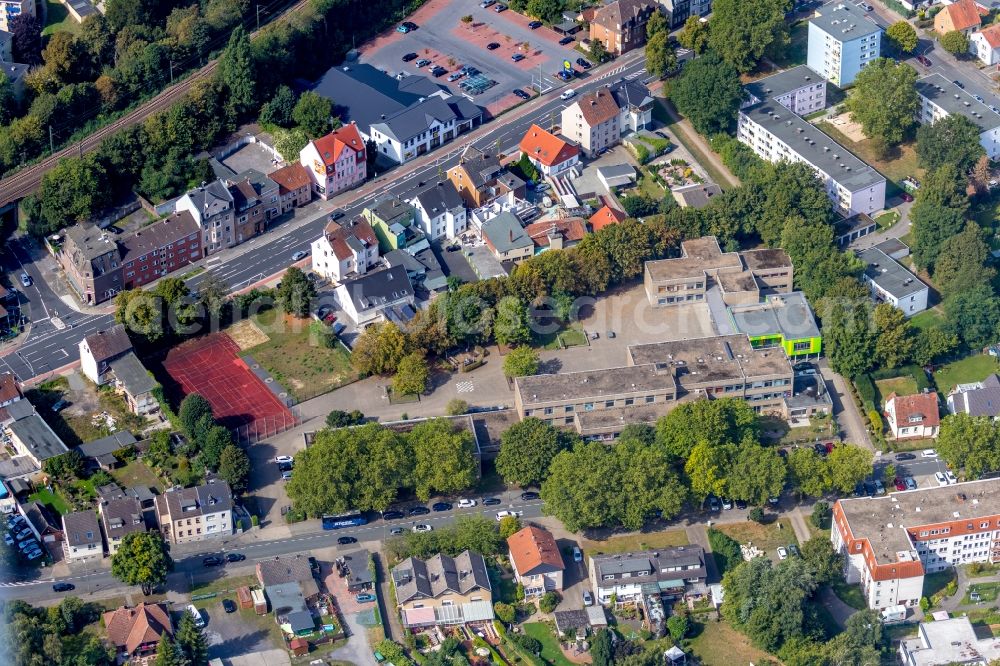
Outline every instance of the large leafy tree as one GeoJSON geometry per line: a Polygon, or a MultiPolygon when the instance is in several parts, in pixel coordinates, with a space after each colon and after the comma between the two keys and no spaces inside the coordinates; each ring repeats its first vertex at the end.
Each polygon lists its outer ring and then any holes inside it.
{"type": "Polygon", "coordinates": [[[312,300],[315,296],[315,288],[312,281],[308,280],[303,272],[295,265],[286,270],[276,294],[277,301],[285,313],[301,318],[309,315],[312,300]]]}
{"type": "Polygon", "coordinates": [[[723,60],[712,51],[703,56],[688,62],[679,77],[674,82],[670,92],[670,97],[680,113],[687,117],[698,131],[706,135],[727,130],[733,122],[744,96],[744,92],[736,68],[723,60]]]}
{"type": "Polygon", "coordinates": [[[34,14],[22,13],[13,18],[9,24],[12,35],[12,55],[15,62],[31,65],[36,65],[42,62],[41,52],[42,48],[42,24],[34,14]]]}
{"type": "Polygon", "coordinates": [[[503,372],[506,377],[511,378],[534,375],[538,371],[539,365],[539,357],[537,352],[532,348],[525,346],[521,346],[513,349],[505,356],[503,363],[503,372]]]}
{"type": "Polygon", "coordinates": [[[405,355],[406,351],[406,339],[401,330],[393,322],[385,322],[368,327],[356,340],[354,350],[351,357],[352,366],[359,372],[363,374],[380,374],[394,372],[405,355]]]}
{"type": "Polygon", "coordinates": [[[788,470],[792,484],[805,495],[813,497],[822,497],[832,486],[829,468],[824,457],[820,456],[812,447],[800,447],[792,450],[788,456],[788,470]]]}
{"type": "Polygon", "coordinates": [[[219,466],[219,474],[230,486],[235,494],[241,494],[246,491],[251,467],[250,461],[245,451],[234,444],[230,444],[221,451],[219,466]]]}
{"type": "Polygon", "coordinates": [[[392,384],[394,393],[401,395],[420,395],[426,390],[430,372],[427,362],[421,353],[415,352],[407,355],[400,360],[392,384]]]}
{"type": "Polygon", "coordinates": [[[207,641],[201,629],[197,625],[190,613],[184,612],[178,623],[175,639],[178,648],[184,658],[184,662],[190,666],[205,666],[208,662],[208,650],[207,641]]]}
{"type": "Polygon", "coordinates": [[[903,53],[909,54],[915,50],[918,44],[918,37],[915,28],[908,21],[900,20],[890,26],[886,31],[886,36],[891,43],[903,53]]]}
{"type": "Polygon", "coordinates": [[[241,116],[258,107],[256,68],[251,43],[248,35],[242,27],[238,26],[232,33],[227,46],[220,57],[217,78],[228,90],[228,104],[235,115],[241,116]]]}
{"type": "Polygon", "coordinates": [[[124,536],[118,550],[111,558],[111,572],[114,577],[126,585],[139,585],[144,595],[150,594],[154,588],[166,582],[167,575],[172,567],[172,561],[168,553],[167,546],[160,534],[156,532],[135,532],[124,536]]]}
{"type": "Polygon", "coordinates": [[[804,560],[809,567],[816,580],[821,583],[830,582],[842,574],[843,570],[843,557],[833,549],[830,539],[820,535],[812,538],[802,544],[801,552],[804,560]]]}
{"type": "Polygon", "coordinates": [[[956,30],[948,32],[941,36],[940,41],[941,47],[945,50],[954,55],[960,55],[968,52],[969,44],[967,36],[963,32],[956,30]]]}
{"type": "Polygon", "coordinates": [[[549,467],[554,457],[572,442],[572,436],[562,433],[539,419],[529,417],[517,423],[502,433],[500,450],[495,463],[497,471],[506,482],[524,487],[538,484],[546,478],[549,472],[549,467]]]}
{"type": "Polygon", "coordinates": [[[707,441],[701,441],[692,448],[684,467],[685,472],[689,480],[691,492],[699,502],[703,502],[710,494],[720,496],[725,494],[728,481],[728,474],[731,462],[736,456],[737,447],[730,444],[711,444],[707,441]]]}
{"type": "Polygon", "coordinates": [[[332,103],[329,99],[311,91],[306,91],[299,98],[294,107],[292,114],[293,119],[309,138],[314,139],[325,135],[330,131],[333,108],[332,103]]]}
{"type": "Polygon", "coordinates": [[[934,281],[942,295],[946,298],[951,295],[989,284],[996,275],[995,268],[986,264],[990,251],[981,228],[976,223],[969,221],[962,232],[945,240],[935,261],[934,274],[934,281]]]}
{"type": "Polygon", "coordinates": [[[120,292],[115,298],[115,318],[116,322],[124,325],[127,331],[137,334],[149,342],[155,342],[163,337],[165,332],[163,318],[163,307],[162,300],[151,293],[140,288],[137,288],[120,292]]]}
{"type": "Polygon", "coordinates": [[[710,21],[711,27],[708,40],[710,48],[742,73],[752,71],[767,51],[775,52],[785,47],[789,42],[788,24],[785,20],[785,14],[790,8],[790,0],[759,0],[749,3],[738,0],[716,0],[713,5],[713,13],[710,21]]]}
{"type": "Polygon", "coordinates": [[[213,417],[212,407],[206,398],[196,393],[190,393],[182,400],[178,412],[178,418],[185,435],[190,439],[198,439],[202,437],[200,430],[206,416],[210,421],[213,417]]]}
{"type": "Polygon", "coordinates": [[[873,141],[877,148],[883,151],[900,143],[916,122],[915,115],[919,108],[919,99],[915,89],[916,71],[908,65],[885,58],[878,58],[870,63],[856,75],[853,94],[846,101],[852,120],[860,124],[865,135],[873,141]]]}
{"type": "Polygon", "coordinates": [[[871,323],[872,307],[868,299],[855,299],[851,301],[833,303],[823,318],[823,331],[824,343],[831,366],[838,373],[850,378],[857,377],[872,367],[876,341],[874,329],[871,323]]]}
{"type": "Polygon", "coordinates": [[[690,16],[686,21],[682,29],[677,35],[677,39],[682,47],[690,49],[697,55],[701,55],[707,50],[709,43],[709,23],[702,21],[700,17],[696,16],[690,16]]]}
{"type": "Polygon", "coordinates": [[[414,461],[412,479],[417,497],[424,502],[436,494],[451,494],[471,487],[476,481],[477,464],[473,452],[473,434],[466,430],[455,428],[453,423],[446,419],[433,419],[419,424],[407,434],[414,461]]]}
{"type": "Polygon", "coordinates": [[[913,258],[918,267],[925,268],[933,271],[935,262],[946,240],[959,233],[965,226],[969,203],[965,193],[965,182],[956,164],[943,164],[938,169],[928,172],[917,193],[916,200],[910,212],[910,217],[913,227],[913,258]]]}
{"type": "Polygon", "coordinates": [[[834,447],[832,452],[828,455],[827,460],[829,466],[831,482],[833,489],[845,494],[853,491],[856,485],[872,474],[873,468],[873,454],[870,450],[851,444],[843,444],[834,447]]]}
{"type": "Polygon", "coordinates": [[[42,177],[39,195],[41,203],[40,215],[49,232],[63,227],[68,222],[89,220],[110,203],[109,194],[111,190],[106,171],[93,155],[80,158],[67,158],[62,160],[42,177]]]}
{"type": "Polygon", "coordinates": [[[917,139],[916,150],[920,166],[930,171],[947,164],[954,165],[960,174],[968,173],[985,153],[980,141],[980,129],[965,116],[960,114],[950,114],[933,123],[926,123],[919,126],[916,133],[917,139]]]}
{"type": "Polygon", "coordinates": [[[661,77],[676,69],[678,62],[676,54],[670,44],[669,35],[669,27],[663,13],[658,9],[653,12],[646,26],[647,40],[645,48],[647,70],[652,76],[661,77]]]}
{"type": "Polygon", "coordinates": [[[979,349],[996,341],[997,333],[1000,328],[1000,300],[988,286],[982,285],[948,296],[944,303],[947,319],[957,332],[965,346],[971,349],[979,349]]]}
{"type": "Polygon", "coordinates": [[[962,413],[947,416],[942,420],[937,449],[941,457],[954,469],[964,469],[966,477],[971,480],[981,477],[984,473],[1000,469],[1000,433],[992,420],[987,417],[973,417],[962,413]]]}
{"type": "Polygon", "coordinates": [[[875,339],[874,357],[877,364],[885,368],[895,368],[909,360],[914,349],[915,339],[912,328],[902,311],[888,303],[881,303],[874,308],[873,321],[876,330],[875,339]]]}
{"type": "Polygon", "coordinates": [[[784,461],[775,449],[758,446],[739,447],[729,467],[726,495],[734,499],[741,499],[757,505],[763,505],[769,497],[777,497],[781,493],[786,477],[786,466],[784,461]]]}
{"type": "Polygon", "coordinates": [[[759,418],[748,403],[742,400],[727,398],[715,400],[702,400],[681,404],[657,422],[656,431],[656,441],[666,454],[679,459],[688,459],[692,450],[699,442],[706,442],[713,446],[729,443],[748,445],[757,443],[759,436],[759,418]]]}
{"type": "Polygon", "coordinates": [[[495,316],[493,324],[493,331],[495,339],[499,344],[510,346],[524,344],[530,341],[531,333],[528,323],[528,317],[526,308],[523,302],[517,296],[505,296],[497,303],[495,316]]]}

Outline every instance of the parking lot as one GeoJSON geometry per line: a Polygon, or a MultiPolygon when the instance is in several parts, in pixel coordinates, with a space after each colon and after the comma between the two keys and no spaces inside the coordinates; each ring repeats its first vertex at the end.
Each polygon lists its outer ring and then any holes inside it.
{"type": "Polygon", "coordinates": [[[547,26],[532,30],[527,26],[531,19],[510,10],[497,14],[492,7],[484,8],[472,0],[442,0],[424,6],[409,19],[419,27],[408,34],[384,35],[361,48],[360,60],[394,75],[400,73],[430,75],[430,68],[442,66],[449,74],[458,71],[464,66],[473,66],[495,84],[480,93],[467,93],[459,87],[465,77],[449,83],[447,73],[437,78],[438,83],[449,87],[454,94],[465,94],[494,115],[520,101],[511,91],[516,88],[531,92],[532,81],[537,83],[540,71],[544,86],[551,87],[560,85],[552,76],[561,68],[564,58],[575,63],[580,54],[572,48],[575,43],[564,46],[559,45],[560,36],[547,26]],[[408,53],[417,53],[417,58],[408,62],[401,60],[408,53]],[[462,16],[472,16],[473,20],[467,24],[461,21],[462,16]],[[518,54],[523,57],[517,63],[511,58],[518,54]],[[418,68],[416,62],[431,61],[418,68]],[[496,49],[487,49],[489,44],[497,44],[496,49]]]}

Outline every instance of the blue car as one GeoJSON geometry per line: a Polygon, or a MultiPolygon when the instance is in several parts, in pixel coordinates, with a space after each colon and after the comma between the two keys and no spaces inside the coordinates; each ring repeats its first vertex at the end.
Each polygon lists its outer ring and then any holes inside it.
{"type": "Polygon", "coordinates": [[[357,594],[356,597],[356,601],[360,603],[368,602],[372,602],[376,601],[376,597],[371,594],[357,594]]]}

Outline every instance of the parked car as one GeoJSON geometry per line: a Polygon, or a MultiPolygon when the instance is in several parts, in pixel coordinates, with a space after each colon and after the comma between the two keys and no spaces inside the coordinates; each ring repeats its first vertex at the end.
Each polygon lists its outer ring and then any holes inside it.
{"type": "Polygon", "coordinates": [[[206,567],[220,566],[224,564],[223,558],[216,556],[210,556],[203,559],[203,566],[206,567]]]}
{"type": "Polygon", "coordinates": [[[710,511],[715,512],[719,511],[721,507],[719,500],[714,496],[710,496],[708,499],[708,507],[710,511]]]}
{"type": "Polygon", "coordinates": [[[946,470],[944,473],[949,485],[954,484],[958,482],[956,477],[950,470],[946,470]]]}
{"type": "Polygon", "coordinates": [[[905,485],[907,490],[914,490],[918,487],[915,481],[912,477],[907,477],[904,479],[905,485]]]}
{"type": "Polygon", "coordinates": [[[458,508],[471,508],[476,506],[477,504],[476,500],[470,499],[460,499],[458,502],[458,508]]]}
{"type": "Polygon", "coordinates": [[[460,72],[452,72],[447,78],[448,81],[451,82],[457,81],[459,79],[463,76],[465,76],[460,72]]]}
{"type": "Polygon", "coordinates": [[[25,553],[25,557],[29,560],[35,560],[43,556],[42,550],[36,550],[25,553]]]}
{"type": "Polygon", "coordinates": [[[525,501],[532,500],[537,500],[540,496],[538,492],[532,491],[525,491],[521,493],[520,498],[525,501]]]}
{"type": "Polygon", "coordinates": [[[935,478],[941,487],[949,485],[948,480],[944,473],[940,472],[935,472],[935,478]]]}
{"type": "Polygon", "coordinates": [[[515,88],[512,92],[513,94],[521,99],[526,100],[530,99],[530,94],[519,88],[515,88]]]}
{"type": "Polygon", "coordinates": [[[397,528],[393,528],[389,531],[390,535],[398,535],[403,534],[404,530],[404,529],[400,527],[395,527],[397,528]]]}
{"type": "Polygon", "coordinates": [[[33,534],[29,528],[25,528],[14,534],[15,539],[19,541],[23,540],[29,537],[33,534]]]}
{"type": "Polygon", "coordinates": [[[402,55],[402,62],[410,62],[417,59],[419,57],[417,53],[412,52],[402,55]]]}
{"type": "Polygon", "coordinates": [[[230,599],[223,599],[222,604],[225,613],[230,614],[236,612],[237,608],[237,604],[230,599]]]}
{"type": "Polygon", "coordinates": [[[425,67],[431,64],[431,61],[427,59],[420,59],[416,61],[415,66],[419,68],[425,67]]]}
{"type": "Polygon", "coordinates": [[[274,462],[281,464],[288,464],[293,463],[293,457],[286,455],[279,455],[274,458],[274,462]]]}
{"type": "Polygon", "coordinates": [[[405,34],[418,29],[418,25],[410,21],[404,21],[397,29],[397,31],[405,34]]]}
{"type": "Polygon", "coordinates": [[[559,40],[559,44],[562,45],[566,45],[570,44],[574,41],[574,37],[568,35],[559,40]]]}
{"type": "Polygon", "coordinates": [[[441,512],[448,511],[452,509],[452,504],[445,502],[437,502],[432,505],[432,510],[435,512],[441,512]]]}
{"type": "Polygon", "coordinates": [[[824,443],[815,443],[813,449],[819,454],[825,456],[827,452],[824,443]]]}
{"type": "Polygon", "coordinates": [[[22,272],[20,276],[20,280],[23,287],[30,287],[32,284],[32,278],[26,272],[22,272]]]}
{"type": "Polygon", "coordinates": [[[443,67],[438,65],[433,67],[430,71],[432,75],[436,78],[440,77],[447,73],[447,69],[443,67]]]}
{"type": "Polygon", "coordinates": [[[594,603],[592,595],[590,590],[584,590],[582,594],[583,602],[585,606],[590,606],[594,603]]]}
{"type": "Polygon", "coordinates": [[[918,62],[926,67],[931,67],[932,63],[929,58],[920,54],[917,58],[918,62]]]}
{"type": "Polygon", "coordinates": [[[973,96],[975,100],[981,103],[984,103],[984,99],[979,95],[978,94],[974,94],[973,96]]]}
{"type": "Polygon", "coordinates": [[[592,63],[581,57],[576,59],[576,63],[584,70],[588,70],[592,67],[592,63]]]}
{"type": "Polygon", "coordinates": [[[855,485],[854,493],[854,497],[859,497],[863,496],[865,492],[864,485],[860,482],[855,485]]]}
{"type": "Polygon", "coordinates": [[[405,515],[402,511],[393,510],[387,511],[382,514],[383,520],[396,520],[404,518],[405,515]]]}
{"type": "Polygon", "coordinates": [[[64,592],[71,591],[75,589],[75,585],[71,583],[65,582],[59,582],[52,585],[53,592],[64,592]]]}
{"type": "Polygon", "coordinates": [[[780,501],[780,498],[776,496],[770,496],[772,497],[768,497],[767,502],[772,505],[778,505],[780,501]]]}
{"type": "Polygon", "coordinates": [[[525,57],[522,53],[516,53],[511,56],[512,61],[516,62],[520,62],[520,61],[525,59],[526,55],[525,57]]]}
{"type": "Polygon", "coordinates": [[[412,528],[413,533],[424,533],[429,532],[433,530],[433,526],[426,524],[415,524],[412,528]]]}
{"type": "Polygon", "coordinates": [[[906,488],[905,482],[899,477],[895,477],[894,481],[894,485],[897,491],[904,491],[906,488]]]}
{"type": "Polygon", "coordinates": [[[519,517],[523,515],[523,512],[519,511],[504,510],[497,512],[496,517],[497,521],[501,521],[504,517],[519,517]]]}
{"type": "Polygon", "coordinates": [[[424,506],[416,506],[409,509],[408,512],[409,516],[425,515],[430,513],[430,509],[424,506]]]}
{"type": "Polygon", "coordinates": [[[824,444],[824,448],[827,454],[829,454],[833,451],[835,444],[834,442],[825,442],[824,444]]]}
{"type": "Polygon", "coordinates": [[[340,545],[346,545],[350,544],[357,543],[357,539],[355,537],[347,536],[343,536],[338,538],[337,543],[340,545]]]}
{"type": "Polygon", "coordinates": [[[908,202],[912,202],[914,199],[912,195],[906,192],[903,192],[900,196],[903,201],[908,202]]]}
{"type": "Polygon", "coordinates": [[[877,495],[883,495],[886,493],[885,488],[883,484],[880,479],[875,479],[873,483],[874,483],[875,489],[877,495]]]}
{"type": "Polygon", "coordinates": [[[362,593],[364,594],[357,594],[355,598],[357,602],[361,603],[372,602],[376,601],[376,596],[372,594],[362,593]]]}
{"type": "Polygon", "coordinates": [[[720,501],[722,501],[722,506],[724,510],[729,510],[733,509],[733,501],[729,499],[725,498],[724,498],[720,501]]]}
{"type": "Polygon", "coordinates": [[[936,450],[932,449],[926,449],[921,452],[921,458],[937,458],[938,456],[936,450]]]}
{"type": "Polygon", "coordinates": [[[532,21],[528,24],[529,29],[534,30],[544,25],[543,22],[536,20],[532,21]]]}
{"type": "Polygon", "coordinates": [[[17,547],[22,551],[26,551],[34,549],[38,549],[38,543],[33,538],[20,542],[17,547]]]}
{"type": "Polygon", "coordinates": [[[961,89],[965,88],[964,84],[960,81],[956,79],[956,80],[953,81],[954,84],[961,89]]]}
{"type": "Polygon", "coordinates": [[[206,625],[203,617],[200,611],[192,604],[190,604],[185,607],[185,611],[189,613],[194,619],[195,623],[197,627],[202,628],[206,625]]]}
{"type": "Polygon", "coordinates": [[[281,478],[283,481],[287,481],[291,479],[292,477],[292,472],[290,471],[284,471],[286,472],[282,472],[281,478]]]}
{"type": "Polygon", "coordinates": [[[293,469],[293,465],[290,463],[278,463],[278,470],[281,472],[289,472],[293,469]]]}
{"type": "Polygon", "coordinates": [[[582,550],[577,546],[573,546],[573,561],[578,563],[583,561],[583,555],[582,550]]]}
{"type": "Polygon", "coordinates": [[[741,499],[737,499],[735,503],[737,509],[744,510],[748,508],[748,506],[747,502],[741,499]]]}
{"type": "Polygon", "coordinates": [[[481,0],[483,1],[479,4],[483,8],[487,8],[495,4],[496,0],[481,0]]]}
{"type": "Polygon", "coordinates": [[[913,460],[917,457],[911,453],[900,453],[895,455],[895,461],[906,461],[913,460]]]}
{"type": "Polygon", "coordinates": [[[226,561],[230,563],[240,562],[245,560],[246,556],[240,553],[226,553],[226,561]]]}
{"type": "Polygon", "coordinates": [[[785,547],[777,547],[777,553],[780,560],[784,560],[788,558],[788,553],[785,547]]]}
{"type": "Polygon", "coordinates": [[[870,497],[874,497],[876,492],[875,487],[872,483],[865,481],[867,482],[863,482],[864,494],[870,497]]]}
{"type": "Polygon", "coordinates": [[[482,504],[485,506],[498,505],[502,503],[499,498],[490,497],[490,498],[482,498],[482,504]]]}
{"type": "Polygon", "coordinates": [[[11,546],[14,544],[14,540],[10,533],[5,533],[3,537],[4,542],[9,546],[11,546]]]}
{"type": "Polygon", "coordinates": [[[496,42],[492,42],[487,44],[486,48],[489,50],[495,50],[499,48],[500,44],[496,42]]]}
{"type": "Polygon", "coordinates": [[[502,13],[502,12],[507,10],[508,9],[507,5],[501,3],[497,3],[494,8],[494,12],[498,13],[502,13]]]}
{"type": "Polygon", "coordinates": [[[309,254],[309,252],[304,250],[296,251],[292,256],[292,261],[296,262],[306,258],[309,254]]]}

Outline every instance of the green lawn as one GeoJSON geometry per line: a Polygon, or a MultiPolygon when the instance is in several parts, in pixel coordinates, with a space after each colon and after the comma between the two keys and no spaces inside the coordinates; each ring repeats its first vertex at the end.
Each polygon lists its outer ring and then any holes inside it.
{"type": "Polygon", "coordinates": [[[874,220],[877,224],[880,231],[888,229],[896,223],[900,218],[899,211],[891,210],[875,217],[874,220]]]}
{"type": "Polygon", "coordinates": [[[842,578],[838,577],[831,583],[830,587],[841,601],[854,608],[860,610],[864,610],[867,606],[864,596],[859,585],[855,584],[849,584],[842,578]]]}
{"type": "Polygon", "coordinates": [[[874,381],[882,400],[884,402],[891,393],[895,392],[899,396],[913,395],[919,392],[915,380],[910,376],[902,376],[894,378],[874,381]]]}
{"type": "Polygon", "coordinates": [[[955,571],[950,569],[944,571],[927,574],[924,579],[923,596],[930,598],[941,593],[949,583],[955,578],[955,571]]]}
{"type": "MultiPolygon", "coordinates": [[[[913,176],[920,180],[924,174],[924,170],[918,167],[914,141],[905,143],[893,150],[889,157],[882,157],[878,155],[868,139],[858,142],[852,140],[831,124],[827,122],[820,122],[816,125],[828,135],[881,173],[888,179],[893,182],[889,187],[899,188],[898,182],[908,176],[913,176]]],[[[887,197],[894,195],[894,192],[887,191],[887,197]]]]}
{"type": "Polygon", "coordinates": [[[542,645],[541,657],[545,662],[554,666],[574,666],[572,662],[563,655],[553,630],[546,624],[537,622],[535,623],[528,623],[523,626],[525,634],[540,641],[542,645]]]}
{"type": "Polygon", "coordinates": [[[979,595],[979,602],[991,602],[996,600],[1000,586],[1000,582],[987,582],[985,583],[974,583],[970,585],[962,601],[963,604],[976,603],[978,602],[971,599],[971,594],[976,591],[979,595]]]}
{"type": "Polygon", "coordinates": [[[267,341],[244,350],[263,367],[299,402],[313,398],[355,381],[358,377],[350,364],[350,354],[341,344],[329,349],[311,334],[312,320],[285,316],[276,309],[272,309],[255,316],[254,321],[269,338],[267,341]]]}
{"type": "Polygon", "coordinates": [[[70,511],[70,507],[66,501],[58,494],[43,488],[37,491],[28,497],[29,501],[36,501],[48,507],[60,516],[70,511]]]}
{"type": "Polygon", "coordinates": [[[163,484],[153,471],[143,462],[135,460],[122,467],[111,471],[112,477],[124,488],[135,486],[151,487],[156,488],[160,493],[164,489],[163,484]]]}
{"type": "Polygon", "coordinates": [[[565,347],[584,346],[588,344],[586,333],[583,330],[573,327],[560,334],[559,338],[565,347]]]}
{"type": "Polygon", "coordinates": [[[586,335],[581,328],[575,325],[570,326],[570,327],[547,333],[539,334],[535,335],[532,342],[532,346],[541,348],[547,350],[558,350],[564,348],[560,343],[567,346],[587,345],[586,335]]]}
{"type": "Polygon", "coordinates": [[[723,532],[741,544],[751,543],[763,551],[766,556],[773,558],[777,558],[776,547],[799,543],[788,518],[781,518],[776,521],[768,524],[760,524],[750,521],[735,523],[720,524],[715,526],[719,531],[723,532]]]}
{"type": "Polygon", "coordinates": [[[610,554],[624,552],[651,550],[688,545],[689,543],[686,533],[682,528],[648,533],[639,533],[612,537],[606,540],[600,540],[580,539],[580,545],[587,555],[600,554],[610,554]]]}
{"type": "Polygon", "coordinates": [[[70,15],[66,6],[56,0],[46,0],[46,22],[42,32],[42,36],[49,36],[58,31],[67,31],[75,34],[79,32],[82,26],[70,15]]]}
{"type": "Polygon", "coordinates": [[[991,374],[1000,372],[1000,364],[995,357],[984,354],[976,354],[960,360],[949,363],[934,371],[934,379],[940,395],[947,395],[957,384],[981,381],[991,374]]]}
{"type": "Polygon", "coordinates": [[[806,63],[807,56],[808,34],[808,21],[799,21],[791,26],[789,33],[790,37],[790,44],[781,57],[773,59],[780,68],[785,69],[806,63]]]}
{"type": "Polygon", "coordinates": [[[708,620],[700,625],[700,631],[689,643],[691,649],[703,666],[731,666],[735,664],[760,663],[773,663],[773,657],[767,653],[754,647],[745,635],[737,631],[725,622],[708,620]]]}
{"type": "Polygon", "coordinates": [[[944,317],[940,310],[934,309],[929,309],[915,315],[909,319],[910,325],[917,330],[924,331],[943,323],[944,317]]]}

